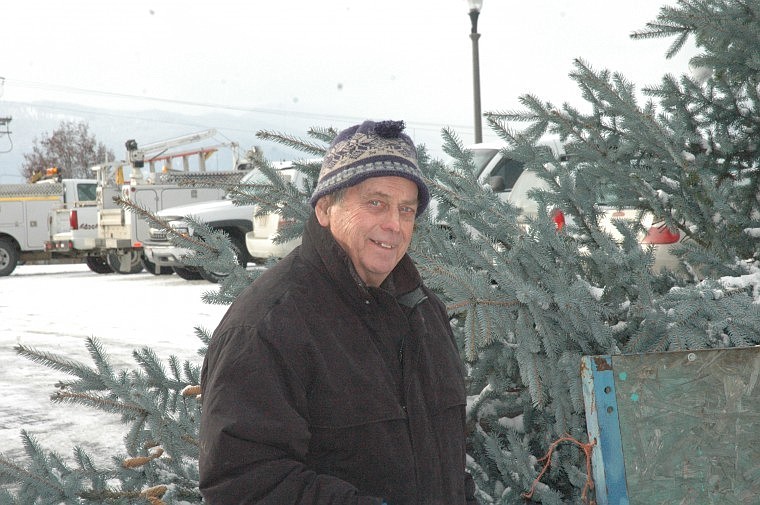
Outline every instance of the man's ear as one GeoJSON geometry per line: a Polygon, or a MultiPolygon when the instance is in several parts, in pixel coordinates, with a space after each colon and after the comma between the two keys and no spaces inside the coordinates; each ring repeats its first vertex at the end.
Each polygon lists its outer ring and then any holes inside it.
{"type": "Polygon", "coordinates": [[[321,197],[317,202],[315,206],[315,212],[317,219],[321,226],[325,227],[329,227],[330,217],[329,211],[330,209],[329,198],[325,197],[321,197]]]}

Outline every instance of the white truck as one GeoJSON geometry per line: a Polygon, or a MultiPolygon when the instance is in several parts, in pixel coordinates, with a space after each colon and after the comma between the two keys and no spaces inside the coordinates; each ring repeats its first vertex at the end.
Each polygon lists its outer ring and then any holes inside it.
{"type": "Polygon", "coordinates": [[[53,226],[67,227],[69,221],[53,223],[52,217],[56,211],[68,214],[69,210],[84,208],[93,205],[96,198],[97,181],[86,179],[59,179],[55,174],[51,177],[34,183],[0,185],[0,276],[11,275],[19,261],[44,260],[59,257],[45,248],[53,226]]]}
{"type": "MultiPolygon", "coordinates": [[[[538,210],[538,203],[527,195],[533,189],[547,189],[547,183],[532,171],[526,171],[522,162],[506,157],[503,152],[504,145],[493,143],[481,143],[472,145],[467,148],[472,154],[478,180],[481,184],[489,186],[501,199],[519,208],[522,216],[534,218],[538,210]]],[[[565,155],[563,146],[557,141],[550,140],[541,144],[551,149],[553,153],[562,159],[565,155]]],[[[560,211],[556,211],[551,215],[558,228],[564,223],[564,217],[560,211]]]]}
{"type": "MultiPolygon", "coordinates": [[[[168,222],[173,230],[192,235],[193,231],[186,219],[188,215],[214,229],[226,232],[236,253],[239,264],[245,266],[251,261],[262,262],[271,254],[252,256],[248,243],[255,225],[255,205],[235,205],[230,196],[222,200],[169,208],[157,213],[157,216],[168,222]]],[[[147,260],[159,267],[171,268],[179,276],[187,280],[203,279],[217,284],[226,274],[184,264],[183,259],[193,253],[190,250],[175,246],[169,241],[165,230],[151,227],[149,240],[143,243],[144,251],[147,260]]],[[[280,162],[272,164],[286,180],[291,181],[293,177],[298,177],[302,175],[295,171],[290,162],[280,162]]],[[[266,179],[258,169],[252,169],[240,180],[240,184],[250,184],[265,183],[266,179]]],[[[288,251],[300,243],[300,240],[288,242],[287,247],[288,251]]],[[[279,222],[279,215],[273,214],[266,217],[279,222]]]]}
{"type": "Polygon", "coordinates": [[[207,156],[217,149],[201,149],[157,156],[150,159],[151,170],[145,177],[142,172],[145,162],[145,154],[154,151],[165,151],[172,147],[205,138],[210,131],[152,144],[139,150],[134,140],[126,142],[128,161],[106,163],[91,168],[97,175],[97,198],[94,208],[85,210],[95,213],[95,225],[91,225],[92,215],[88,213],[69,211],[67,216],[56,216],[53,221],[62,222],[67,218],[72,225],[70,230],[52,234],[47,245],[49,250],[60,256],[83,257],[89,268],[96,273],[136,273],[145,268],[154,274],[171,273],[170,269],[162,269],[146,260],[141,245],[149,236],[148,223],[115,202],[114,198],[118,197],[131,202],[151,212],[156,212],[166,207],[221,199],[225,193],[224,186],[238,182],[245,172],[240,169],[248,166],[235,161],[236,170],[221,172],[206,172],[204,163],[207,156]],[[156,162],[180,157],[185,167],[182,171],[157,172],[154,168],[156,162]],[[199,156],[200,171],[189,171],[188,158],[192,156],[199,156]],[[131,169],[128,181],[124,175],[125,167],[131,169]]]}
{"type": "MultiPolygon", "coordinates": [[[[482,184],[490,186],[502,201],[506,201],[519,208],[522,216],[535,218],[539,204],[528,195],[532,189],[547,189],[547,183],[533,172],[525,170],[523,163],[505,156],[499,144],[482,143],[467,147],[473,154],[478,179],[482,184]]],[[[642,227],[638,237],[641,248],[653,248],[653,257],[652,270],[656,272],[667,270],[675,271],[679,266],[680,262],[674,251],[685,238],[677,232],[669,230],[664,223],[648,212],[642,213],[638,208],[620,206],[613,194],[600,194],[596,204],[599,211],[599,227],[616,240],[624,239],[615,224],[620,221],[632,223],[638,221],[642,227]]],[[[550,140],[543,143],[561,160],[566,156],[564,148],[558,141],[550,140]]],[[[564,226],[566,217],[559,209],[553,209],[550,215],[559,231],[564,226]]]]}
{"type": "MultiPolygon", "coordinates": [[[[254,206],[252,214],[252,230],[246,234],[245,241],[248,252],[254,262],[259,263],[264,263],[273,258],[280,259],[286,256],[301,243],[301,237],[284,242],[279,242],[275,240],[279,235],[281,228],[293,224],[279,214],[273,213],[258,215],[254,206]]],[[[279,173],[284,180],[298,187],[303,185],[304,174],[292,168],[292,164],[288,163],[279,166],[279,173]]],[[[261,183],[268,183],[265,177],[261,175],[261,183]]],[[[311,160],[315,163],[321,163],[321,160],[311,160]]]]}
{"type": "MultiPolygon", "coordinates": [[[[246,265],[250,259],[245,246],[245,234],[251,230],[251,218],[253,206],[235,205],[230,196],[220,200],[166,208],[156,213],[157,217],[167,221],[174,230],[192,235],[193,231],[186,221],[186,216],[192,216],[215,229],[222,230],[228,234],[237,254],[239,264],[246,265]]],[[[143,242],[143,250],[147,263],[155,265],[156,269],[169,269],[185,280],[205,279],[211,282],[219,282],[224,275],[183,264],[183,258],[192,252],[190,250],[174,246],[168,239],[166,230],[150,227],[148,239],[143,242]]],[[[255,170],[251,170],[240,182],[244,184],[255,170]]]]}

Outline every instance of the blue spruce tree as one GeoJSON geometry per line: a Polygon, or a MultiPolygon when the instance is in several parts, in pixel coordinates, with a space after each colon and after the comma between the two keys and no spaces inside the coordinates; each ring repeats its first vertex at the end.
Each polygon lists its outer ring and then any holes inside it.
{"type": "MultiPolygon", "coordinates": [[[[521,98],[523,110],[486,113],[488,124],[504,141],[504,154],[540,176],[547,186],[532,195],[539,203],[537,216],[527,219],[476,180],[474,158],[452,131],[443,130],[444,148],[452,162],[431,159],[420,145],[420,160],[437,204],[419,222],[412,252],[429,285],[438,291],[447,303],[468,372],[469,469],[478,484],[478,498],[482,504],[544,503],[573,504],[592,503],[580,370],[580,357],[587,355],[756,345],[760,339],[758,252],[760,232],[760,4],[757,0],[683,1],[662,9],[656,19],[633,38],[674,37],[670,57],[692,36],[702,52],[691,61],[700,75],[664,76],[659,84],[642,90],[648,101],[640,104],[633,85],[625,77],[577,60],[572,74],[588,110],[545,102],[529,94],[521,98]],[[639,243],[645,231],[639,221],[617,221],[615,234],[601,226],[606,210],[598,202],[610,197],[619,205],[662,220],[662,233],[679,234],[678,267],[662,271],[652,269],[655,251],[639,243]],[[545,136],[557,136],[565,148],[563,158],[540,145],[545,136]],[[566,223],[559,231],[551,214],[560,209],[566,223]]],[[[0,458],[0,483],[13,484],[0,490],[0,504],[55,503],[200,503],[197,485],[198,363],[163,362],[148,349],[134,351],[138,369],[115,371],[97,340],[87,341],[94,367],[38,350],[20,347],[18,352],[75,378],[61,383],[53,399],[119,413],[128,427],[123,454],[114,455],[112,468],[97,468],[83,448],[75,448],[73,462],[43,449],[34,439],[23,433],[29,459],[23,463],[0,458]]],[[[264,159],[257,164],[270,183],[235,187],[238,201],[258,204],[258,213],[278,213],[295,223],[281,232],[283,242],[299,235],[311,210],[307,202],[320,166],[310,162],[296,162],[307,182],[297,187],[282,180],[264,159]]],[[[208,303],[228,303],[257,276],[235,264],[226,236],[193,222],[202,240],[179,235],[174,240],[197,251],[195,261],[216,271],[230,270],[217,291],[207,294],[208,303]]],[[[336,130],[313,128],[307,140],[275,132],[260,132],[259,137],[302,149],[305,159],[321,155],[336,130]]],[[[205,346],[210,334],[200,327],[195,331],[205,346]]]]}

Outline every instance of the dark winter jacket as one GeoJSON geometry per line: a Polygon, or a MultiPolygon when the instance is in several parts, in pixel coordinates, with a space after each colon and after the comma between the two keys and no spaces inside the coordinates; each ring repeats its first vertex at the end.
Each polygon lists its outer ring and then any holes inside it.
{"type": "Polygon", "coordinates": [[[312,215],[299,248],[263,274],[236,299],[215,331],[202,369],[203,411],[201,424],[200,487],[207,504],[293,504],[378,505],[383,499],[390,505],[462,505],[472,502],[473,482],[465,472],[465,393],[462,367],[444,306],[423,284],[410,258],[405,256],[380,289],[365,286],[358,277],[346,254],[312,215]]]}

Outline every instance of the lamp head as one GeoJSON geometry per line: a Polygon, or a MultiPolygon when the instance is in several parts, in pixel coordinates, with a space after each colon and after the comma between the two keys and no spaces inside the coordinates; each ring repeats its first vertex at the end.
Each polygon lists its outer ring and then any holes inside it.
{"type": "Polygon", "coordinates": [[[471,36],[477,36],[477,22],[480,11],[482,7],[483,0],[467,0],[469,8],[469,16],[471,20],[471,36]]]}
{"type": "Polygon", "coordinates": [[[482,8],[483,0],[467,0],[467,3],[471,13],[473,11],[480,12],[482,8]]]}

